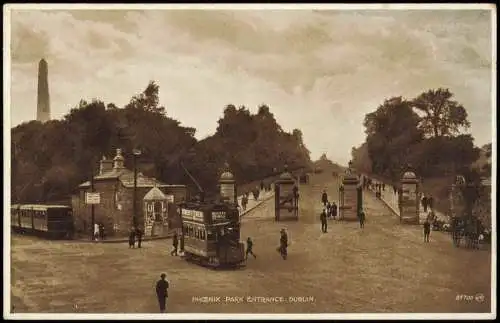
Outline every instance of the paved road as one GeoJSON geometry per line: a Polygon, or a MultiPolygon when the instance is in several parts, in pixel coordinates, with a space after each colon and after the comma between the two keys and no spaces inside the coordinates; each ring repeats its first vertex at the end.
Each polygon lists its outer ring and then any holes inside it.
{"type": "Polygon", "coordinates": [[[251,236],[254,240],[257,259],[249,259],[245,269],[233,271],[217,271],[205,269],[168,255],[171,241],[152,241],[145,244],[143,249],[130,249],[124,244],[92,244],[45,241],[24,237],[14,237],[12,241],[12,301],[16,312],[88,312],[156,313],[158,309],[153,287],[161,272],[166,272],[171,283],[168,305],[171,312],[186,313],[206,312],[211,313],[278,313],[413,312],[489,312],[490,270],[490,252],[455,249],[447,235],[432,232],[430,244],[423,243],[420,227],[400,225],[398,219],[380,202],[370,195],[365,198],[367,214],[366,228],[361,231],[356,223],[329,221],[328,233],[322,235],[319,222],[320,194],[324,187],[332,197],[336,199],[337,183],[324,175],[311,177],[311,185],[301,186],[301,213],[299,221],[275,222],[273,200],[268,201],[243,217],[242,239],[251,236]],[[284,297],[301,296],[306,298],[275,303],[249,302],[237,303],[237,299],[223,299],[232,296],[284,297]],[[279,241],[279,229],[284,226],[288,230],[291,243],[288,260],[283,261],[275,250],[279,241]],[[474,295],[478,293],[486,295],[485,302],[457,300],[457,295],[474,295]],[[222,297],[218,302],[203,303],[192,298],[205,296],[222,297]]]}

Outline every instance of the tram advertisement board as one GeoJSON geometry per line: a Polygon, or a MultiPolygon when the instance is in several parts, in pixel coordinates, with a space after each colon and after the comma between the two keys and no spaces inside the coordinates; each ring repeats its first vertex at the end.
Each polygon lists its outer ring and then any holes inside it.
{"type": "Polygon", "coordinates": [[[213,211],[212,210],[211,215],[212,222],[222,222],[227,220],[226,211],[213,211]]]}

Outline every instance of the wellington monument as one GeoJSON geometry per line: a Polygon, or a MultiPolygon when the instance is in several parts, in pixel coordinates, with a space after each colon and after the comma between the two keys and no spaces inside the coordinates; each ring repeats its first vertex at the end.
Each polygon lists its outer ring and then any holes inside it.
{"type": "Polygon", "coordinates": [[[37,104],[37,121],[44,122],[50,120],[50,102],[48,82],[48,67],[47,62],[42,58],[39,63],[38,76],[38,81],[37,104]]]}

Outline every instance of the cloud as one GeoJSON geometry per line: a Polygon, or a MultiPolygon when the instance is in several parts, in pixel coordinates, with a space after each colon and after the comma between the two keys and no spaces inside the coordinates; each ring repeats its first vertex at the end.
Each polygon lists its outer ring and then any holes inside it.
{"type": "Polygon", "coordinates": [[[36,75],[39,58],[45,57],[49,64],[52,116],[59,119],[82,99],[96,98],[122,106],[135,94],[143,90],[149,80],[156,80],[160,86],[160,98],[170,116],[198,129],[198,137],[202,138],[214,131],[226,104],[245,105],[255,112],[259,104],[266,103],[286,130],[301,128],[306,144],[316,159],[324,152],[331,158],[343,163],[349,161],[351,148],[364,140],[363,118],[387,98],[393,96],[415,97],[423,91],[436,87],[448,87],[468,110],[474,136],[479,144],[491,141],[491,35],[490,17],[479,11],[309,11],[302,10],[172,11],[149,10],[145,11],[42,11],[24,11],[12,12],[12,59],[11,120],[13,125],[35,118],[36,102],[36,75]]]}

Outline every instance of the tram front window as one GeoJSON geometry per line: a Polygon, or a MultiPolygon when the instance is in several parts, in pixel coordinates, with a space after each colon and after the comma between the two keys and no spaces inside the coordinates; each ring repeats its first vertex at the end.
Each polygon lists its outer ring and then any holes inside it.
{"type": "Polygon", "coordinates": [[[216,236],[215,232],[211,231],[207,231],[207,235],[206,236],[207,240],[211,241],[215,241],[216,240],[216,236]]]}

